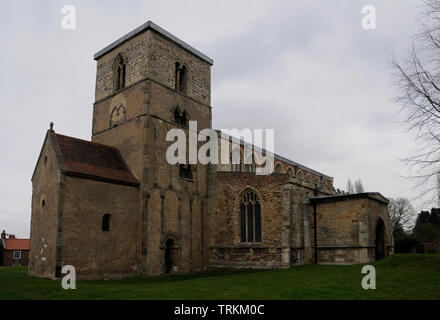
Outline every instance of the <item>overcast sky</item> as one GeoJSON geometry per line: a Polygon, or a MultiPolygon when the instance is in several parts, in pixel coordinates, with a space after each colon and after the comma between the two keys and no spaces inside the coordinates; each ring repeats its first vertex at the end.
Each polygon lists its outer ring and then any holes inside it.
{"type": "Polygon", "coordinates": [[[411,37],[418,30],[417,17],[422,1],[411,0],[363,1],[290,1],[213,1],[209,0],[193,1],[0,1],[0,91],[1,105],[0,128],[0,228],[21,237],[29,236],[31,209],[31,176],[50,121],[55,122],[55,132],[90,140],[96,69],[93,54],[149,19],[215,60],[212,69],[213,128],[275,128],[275,152],[333,177],[335,187],[345,189],[347,178],[361,178],[367,191],[377,191],[388,197],[404,196],[414,200],[413,184],[398,176],[408,172],[399,160],[410,153],[415,143],[397,122],[399,106],[393,102],[396,92],[392,85],[388,61],[391,53],[403,58],[411,45],[411,37]],[[364,30],[361,26],[361,7],[367,3],[376,7],[376,30],[364,30]],[[65,30],[61,28],[62,7],[68,3],[76,8],[76,30],[65,30]]]}

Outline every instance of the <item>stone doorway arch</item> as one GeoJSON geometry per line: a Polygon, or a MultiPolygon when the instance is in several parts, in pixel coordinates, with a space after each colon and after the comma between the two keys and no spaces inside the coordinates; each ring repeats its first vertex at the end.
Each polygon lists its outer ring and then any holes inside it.
{"type": "Polygon", "coordinates": [[[385,249],[385,225],[382,219],[380,217],[377,221],[376,225],[375,246],[375,259],[376,261],[381,259],[385,257],[386,254],[385,249]]]}
{"type": "Polygon", "coordinates": [[[164,256],[165,262],[165,273],[167,274],[171,273],[176,265],[177,259],[177,249],[175,241],[172,239],[168,239],[165,244],[165,252],[164,256]]]}

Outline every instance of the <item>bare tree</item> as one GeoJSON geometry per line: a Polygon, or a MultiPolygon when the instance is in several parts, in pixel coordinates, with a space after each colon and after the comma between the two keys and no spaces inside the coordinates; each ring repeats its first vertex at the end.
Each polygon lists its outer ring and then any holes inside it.
{"type": "Polygon", "coordinates": [[[354,188],[356,193],[361,193],[365,192],[361,179],[357,179],[354,184],[354,188]]]}
{"type": "Polygon", "coordinates": [[[405,124],[409,131],[415,133],[418,148],[413,155],[404,160],[413,171],[410,177],[414,179],[420,195],[429,195],[429,203],[438,200],[437,181],[440,170],[440,0],[424,0],[423,13],[420,18],[421,30],[415,37],[407,59],[400,61],[393,57],[391,62],[394,73],[395,83],[400,93],[396,98],[402,106],[401,113],[405,124]]]}
{"type": "Polygon", "coordinates": [[[354,193],[355,191],[355,190],[350,178],[348,178],[346,188],[346,192],[350,194],[354,193]]]}
{"type": "Polygon", "coordinates": [[[416,216],[416,212],[410,201],[406,198],[398,198],[396,199],[389,199],[389,204],[388,208],[391,220],[393,231],[397,227],[401,226],[407,231],[411,230],[415,222],[416,216]]]}

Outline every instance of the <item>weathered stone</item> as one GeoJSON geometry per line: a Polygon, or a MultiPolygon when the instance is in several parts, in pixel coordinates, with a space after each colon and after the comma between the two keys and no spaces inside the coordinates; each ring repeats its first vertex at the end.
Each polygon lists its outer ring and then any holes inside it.
{"type": "Polygon", "coordinates": [[[244,164],[244,144],[239,145],[241,164],[195,165],[191,167],[192,179],[181,175],[179,165],[170,165],[164,156],[172,142],[166,141],[167,132],[174,128],[183,129],[188,137],[188,128],[175,120],[175,110],[197,122],[198,131],[212,126],[210,79],[211,60],[157,28],[146,27],[117,43],[97,56],[96,92],[93,113],[92,142],[119,152],[136,183],[123,183],[116,179],[103,179],[98,171],[88,175],[74,175],[66,169],[53,130],[48,131],[32,180],[33,190],[29,273],[36,276],[55,277],[63,264],[75,265],[79,279],[93,279],[140,275],[158,275],[170,272],[195,272],[211,267],[266,268],[284,268],[294,265],[313,262],[316,248],[319,263],[357,263],[375,260],[376,223],[380,217],[384,223],[387,255],[393,252],[392,234],[384,198],[377,194],[335,196],[340,193],[333,188],[333,178],[284,158],[274,157],[275,173],[268,175],[255,175],[255,163],[244,164]],[[248,221],[246,233],[255,235],[253,240],[241,241],[241,204],[243,195],[249,192],[254,195],[252,228],[248,221]],[[125,87],[115,86],[117,60],[125,63],[125,87]],[[176,62],[186,67],[186,80],[182,90],[176,85],[176,62]],[[257,239],[257,212],[254,205],[258,199],[261,216],[261,239],[257,239]],[[104,214],[111,214],[110,231],[103,231],[104,214]],[[318,245],[315,249],[315,205],[318,245]]]}

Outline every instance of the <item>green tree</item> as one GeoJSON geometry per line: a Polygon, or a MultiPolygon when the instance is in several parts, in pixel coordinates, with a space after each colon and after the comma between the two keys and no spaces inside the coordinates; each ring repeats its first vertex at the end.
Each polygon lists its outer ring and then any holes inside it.
{"type": "Polygon", "coordinates": [[[417,217],[415,225],[413,229],[413,233],[419,241],[428,242],[438,240],[440,240],[440,208],[432,208],[430,212],[428,211],[421,211],[417,217]]]}
{"type": "Polygon", "coordinates": [[[416,230],[416,235],[417,239],[423,242],[431,242],[438,239],[439,234],[438,230],[433,224],[429,223],[425,223],[418,228],[416,230]]]}

